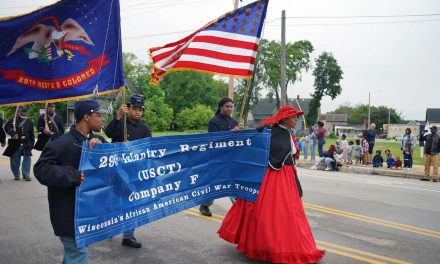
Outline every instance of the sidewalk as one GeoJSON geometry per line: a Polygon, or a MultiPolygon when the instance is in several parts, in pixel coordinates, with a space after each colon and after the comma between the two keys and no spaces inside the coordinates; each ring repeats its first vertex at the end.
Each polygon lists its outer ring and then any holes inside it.
{"type": "MultiPolygon", "coordinates": [[[[351,173],[362,174],[367,174],[387,176],[395,177],[412,178],[418,179],[424,177],[424,166],[420,165],[413,165],[413,168],[409,170],[403,169],[398,170],[396,169],[390,169],[386,168],[386,163],[385,167],[379,168],[373,168],[372,165],[365,166],[359,165],[344,165],[341,167],[339,167],[339,172],[351,173]]],[[[309,160],[304,160],[302,155],[300,159],[297,163],[297,166],[302,168],[309,169],[314,165],[315,161],[309,160]]],[[[317,155],[316,159],[320,158],[317,155]]]]}
{"type": "MultiPolygon", "coordinates": [[[[395,177],[414,178],[418,179],[424,177],[424,166],[420,165],[413,165],[413,169],[409,170],[402,169],[398,170],[383,168],[374,168],[370,165],[366,166],[358,165],[359,166],[351,165],[345,165],[339,168],[339,172],[362,174],[367,174],[388,176],[395,177]]],[[[308,169],[313,166],[315,161],[309,160],[304,160],[302,155],[299,161],[297,161],[297,167],[308,169]]],[[[5,148],[0,147],[0,163],[9,166],[9,158],[1,155],[5,148]]],[[[36,163],[41,153],[41,152],[34,150],[32,158],[32,166],[36,163]]],[[[316,158],[320,158],[317,155],[316,158]]],[[[31,172],[32,176],[34,174],[31,172]]]]}

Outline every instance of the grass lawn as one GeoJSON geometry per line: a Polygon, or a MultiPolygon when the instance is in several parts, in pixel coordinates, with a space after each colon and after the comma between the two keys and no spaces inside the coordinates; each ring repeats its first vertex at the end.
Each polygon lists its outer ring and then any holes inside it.
{"type": "MultiPolygon", "coordinates": [[[[385,161],[385,155],[384,153],[386,149],[390,149],[391,152],[394,157],[399,156],[402,161],[402,165],[403,163],[403,155],[401,150],[400,149],[400,141],[390,140],[376,140],[375,147],[374,145],[373,155],[375,155],[375,151],[377,150],[381,150],[382,152],[382,156],[385,161]]],[[[423,165],[424,163],[423,158],[420,157],[420,148],[416,143],[416,147],[413,154],[413,164],[423,165]]],[[[323,149],[327,149],[331,144],[335,144],[336,146],[336,139],[327,139],[323,149]]],[[[351,140],[355,142],[355,139],[348,139],[349,142],[351,140]]]]}

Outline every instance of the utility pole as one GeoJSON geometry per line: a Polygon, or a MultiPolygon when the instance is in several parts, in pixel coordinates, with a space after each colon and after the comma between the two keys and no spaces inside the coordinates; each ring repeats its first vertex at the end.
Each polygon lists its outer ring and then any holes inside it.
{"type": "Polygon", "coordinates": [[[366,128],[368,128],[370,124],[370,92],[369,90],[368,105],[368,123],[366,128]]]}
{"type": "Polygon", "coordinates": [[[390,112],[391,108],[389,106],[388,108],[388,128],[390,125],[390,112]]]}
{"type": "Polygon", "coordinates": [[[286,61],[285,34],[286,29],[285,24],[285,18],[286,20],[285,14],[285,10],[282,10],[281,31],[281,68],[280,66],[281,74],[281,105],[285,105],[287,96],[286,95],[287,91],[286,90],[287,86],[286,85],[286,61]]]}
{"type": "MultiPolygon", "coordinates": [[[[234,77],[231,77],[230,75],[229,80],[229,84],[228,97],[233,100],[234,94],[234,77]]],[[[234,10],[238,8],[239,2],[238,4],[238,0],[234,0],[234,10]]]]}

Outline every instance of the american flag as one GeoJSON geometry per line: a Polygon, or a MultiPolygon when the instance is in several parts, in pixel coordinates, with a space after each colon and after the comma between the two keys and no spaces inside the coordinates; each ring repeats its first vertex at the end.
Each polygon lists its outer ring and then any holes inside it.
{"type": "Polygon", "coordinates": [[[163,46],[150,49],[150,54],[154,65],[151,74],[151,82],[156,83],[169,72],[180,70],[192,70],[224,75],[234,76],[246,78],[250,78],[254,69],[255,59],[257,53],[259,42],[269,0],[260,0],[228,13],[209,23],[200,29],[186,37],[178,41],[163,46]]]}

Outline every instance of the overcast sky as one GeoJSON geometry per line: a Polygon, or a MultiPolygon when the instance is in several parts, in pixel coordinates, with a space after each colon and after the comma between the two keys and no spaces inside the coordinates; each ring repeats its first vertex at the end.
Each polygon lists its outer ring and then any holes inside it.
{"type": "MultiPolygon", "coordinates": [[[[401,112],[406,119],[424,120],[426,108],[440,108],[440,0],[295,0],[270,0],[263,37],[272,40],[280,40],[281,11],[286,9],[287,23],[286,41],[310,40],[314,47],[313,60],[325,51],[333,53],[344,73],[342,83],[343,92],[333,101],[327,97],[322,102],[322,113],[333,110],[338,106],[347,103],[354,105],[361,103],[368,104],[368,93],[371,92],[371,106],[385,105],[394,108],[401,112]]],[[[233,0],[121,0],[122,38],[123,51],[135,53],[141,61],[148,63],[148,47],[160,46],[179,39],[233,8],[233,0]]],[[[57,1],[45,0],[22,0],[18,1],[0,0],[0,17],[9,16],[31,11],[40,6],[50,4],[57,1]]],[[[310,72],[303,75],[303,80],[288,88],[288,95],[292,97],[298,94],[303,98],[309,97],[313,90],[313,77],[310,72]]],[[[239,6],[249,4],[252,0],[243,0],[239,6]]]]}

